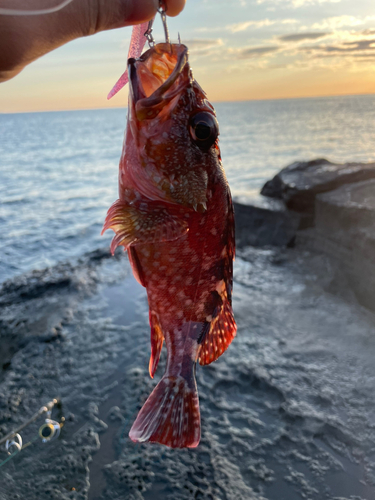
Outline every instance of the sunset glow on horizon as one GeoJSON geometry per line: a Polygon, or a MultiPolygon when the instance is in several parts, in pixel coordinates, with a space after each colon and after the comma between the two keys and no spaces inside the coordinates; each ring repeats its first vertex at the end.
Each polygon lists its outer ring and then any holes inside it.
{"type": "MultiPolygon", "coordinates": [[[[172,40],[176,40],[179,31],[182,40],[189,48],[191,65],[195,76],[211,101],[229,101],[375,93],[375,12],[373,0],[237,0],[230,3],[224,0],[187,0],[186,8],[178,18],[168,19],[172,40]]],[[[0,112],[17,112],[120,107],[127,104],[127,91],[123,91],[109,101],[105,97],[124,70],[131,28],[123,28],[72,42],[35,62],[13,79],[0,85],[0,112]]],[[[154,33],[156,41],[163,41],[161,22],[157,18],[154,33]]]]}

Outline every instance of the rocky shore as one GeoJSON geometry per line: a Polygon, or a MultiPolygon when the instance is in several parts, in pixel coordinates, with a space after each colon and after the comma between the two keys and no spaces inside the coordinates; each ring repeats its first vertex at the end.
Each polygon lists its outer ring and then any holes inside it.
{"type": "Polygon", "coordinates": [[[292,164],[267,183],[258,199],[235,198],[238,252],[235,264],[234,307],[239,333],[227,353],[210,366],[196,369],[202,417],[202,442],[196,450],[172,450],[156,445],[134,445],[127,434],[139,408],[164,370],[165,351],[154,381],[148,375],[149,340],[148,309],[144,289],[133,279],[127,259],[120,250],[113,259],[106,249],[98,250],[72,262],[22,276],[4,283],[0,291],[0,438],[19,425],[52,398],[61,397],[62,407],[52,418],[66,417],[60,438],[45,444],[36,437],[43,418],[21,431],[24,441],[33,443],[7,462],[4,447],[0,450],[0,499],[159,500],[201,499],[210,500],[295,500],[300,499],[373,500],[375,496],[375,390],[374,246],[375,164],[336,165],[324,160],[292,164]]]}
{"type": "Polygon", "coordinates": [[[254,200],[239,199],[235,200],[235,206],[238,216],[239,242],[259,247],[270,245],[283,246],[293,246],[325,253],[340,267],[359,303],[375,312],[375,163],[357,163],[335,164],[322,158],[308,162],[296,162],[286,167],[264,185],[258,198],[254,200]]]}

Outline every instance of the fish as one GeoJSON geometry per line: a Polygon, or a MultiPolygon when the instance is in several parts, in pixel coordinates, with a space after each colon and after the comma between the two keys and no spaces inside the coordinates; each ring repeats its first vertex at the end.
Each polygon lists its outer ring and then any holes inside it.
{"type": "Polygon", "coordinates": [[[102,231],[110,229],[115,233],[111,245],[112,255],[118,246],[123,246],[127,252],[134,276],[147,291],[151,337],[150,376],[154,378],[164,342],[167,348],[167,360],[165,372],[139,412],[129,432],[131,441],[158,443],[173,448],[194,448],[199,444],[201,433],[199,402],[195,376],[196,364],[207,365],[218,359],[228,348],[236,334],[237,329],[232,308],[233,264],[235,252],[234,214],[229,185],[223,168],[218,144],[219,128],[214,108],[193,75],[188,58],[188,49],[184,44],[160,43],[153,46],[137,58],[128,58],[129,97],[127,126],[119,168],[119,199],[109,208],[102,231]]]}

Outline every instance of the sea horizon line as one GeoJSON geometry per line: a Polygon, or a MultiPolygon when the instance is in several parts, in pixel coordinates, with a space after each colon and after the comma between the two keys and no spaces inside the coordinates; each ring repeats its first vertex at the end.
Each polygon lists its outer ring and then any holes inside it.
{"type": "MultiPolygon", "coordinates": [[[[316,95],[306,96],[285,97],[263,98],[265,99],[256,98],[252,99],[230,100],[226,100],[212,101],[213,104],[239,103],[250,102],[257,102],[280,101],[292,100],[315,99],[335,98],[352,97],[356,97],[375,96],[375,92],[369,92],[371,93],[335,94],[316,95]]],[[[82,111],[92,111],[120,109],[126,109],[128,106],[110,106],[106,107],[95,107],[64,109],[56,109],[21,111],[5,111],[7,112],[0,111],[0,115],[26,114],[41,113],[67,112],[82,111]]]]}

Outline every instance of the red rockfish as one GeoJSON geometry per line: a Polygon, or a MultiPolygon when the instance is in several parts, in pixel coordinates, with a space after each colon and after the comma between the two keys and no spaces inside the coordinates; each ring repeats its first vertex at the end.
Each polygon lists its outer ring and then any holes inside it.
{"type": "Polygon", "coordinates": [[[200,416],[195,374],[196,362],[205,365],[215,361],[228,347],[237,332],[231,306],[232,284],[232,267],[235,247],[234,234],[234,217],[230,191],[221,161],[218,143],[219,128],[212,105],[207,101],[205,93],[194,79],[188,61],[188,51],[185,45],[161,43],[151,48],[137,59],[131,58],[127,61],[130,87],[127,128],[119,175],[119,199],[109,209],[103,230],[112,229],[115,233],[111,246],[112,254],[118,245],[123,245],[127,251],[134,275],[147,290],[151,331],[151,354],[149,369],[152,378],[155,374],[164,340],[168,351],[166,371],[140,411],[129,433],[130,438],[136,442],[156,442],[175,448],[196,447],[200,439],[200,416]]]}

